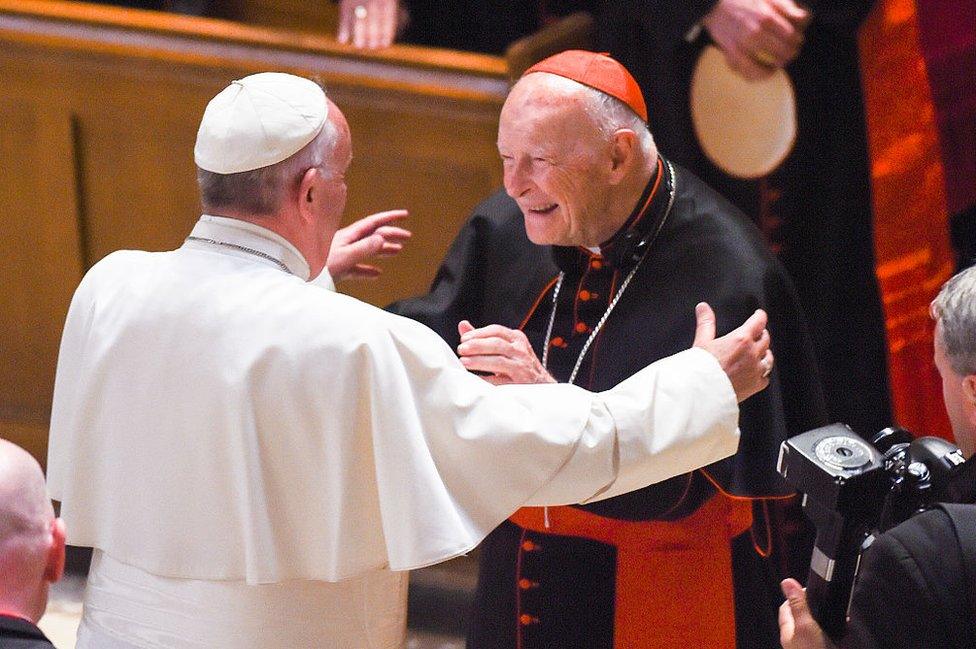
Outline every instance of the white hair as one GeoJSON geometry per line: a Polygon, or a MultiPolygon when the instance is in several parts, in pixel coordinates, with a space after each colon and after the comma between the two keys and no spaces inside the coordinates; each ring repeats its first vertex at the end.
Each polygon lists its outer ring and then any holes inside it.
{"type": "Polygon", "coordinates": [[[334,153],[339,141],[339,132],[332,120],[327,119],[318,135],[309,143],[290,157],[273,165],[234,174],[220,174],[197,168],[197,177],[203,210],[207,212],[227,208],[255,215],[271,215],[276,213],[287,194],[296,187],[305,171],[312,168],[326,169],[334,164],[334,153]]]}
{"type": "Polygon", "coordinates": [[[583,85],[585,94],[589,96],[593,107],[587,106],[587,111],[593,118],[604,135],[609,138],[617,131],[621,129],[629,129],[635,132],[642,151],[648,155],[657,152],[652,135],[646,122],[626,104],[617,98],[590,87],[583,85]]]}
{"type": "Polygon", "coordinates": [[[648,157],[655,157],[657,152],[653,137],[646,122],[629,106],[619,99],[589,86],[556,74],[539,72],[529,76],[541,76],[545,78],[545,84],[548,90],[565,95],[580,94],[584,99],[583,109],[590,117],[603,136],[609,139],[620,129],[631,129],[636,135],[640,149],[648,157]]]}
{"type": "Polygon", "coordinates": [[[964,376],[976,374],[976,267],[965,270],[955,275],[946,282],[931,305],[931,315],[940,324],[940,340],[951,368],[958,374],[964,376]]]}

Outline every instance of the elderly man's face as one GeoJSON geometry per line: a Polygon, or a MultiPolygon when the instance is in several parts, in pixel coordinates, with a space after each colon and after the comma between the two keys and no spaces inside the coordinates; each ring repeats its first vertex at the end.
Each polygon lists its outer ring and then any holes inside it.
{"type": "Polygon", "coordinates": [[[502,159],[506,191],[518,204],[524,216],[527,235],[531,242],[542,245],[572,245],[595,246],[612,236],[614,227],[608,227],[605,215],[609,196],[608,174],[611,168],[611,144],[601,133],[584,109],[584,100],[580,94],[553,93],[545,87],[545,75],[533,74],[520,81],[513,89],[502,110],[498,138],[498,148],[502,159]]]}
{"type": "Polygon", "coordinates": [[[944,403],[949,417],[956,443],[961,449],[966,457],[971,457],[976,449],[976,406],[965,388],[966,377],[959,374],[952,368],[946,355],[942,340],[941,322],[937,320],[934,344],[934,362],[940,374],[942,381],[944,403]]]}

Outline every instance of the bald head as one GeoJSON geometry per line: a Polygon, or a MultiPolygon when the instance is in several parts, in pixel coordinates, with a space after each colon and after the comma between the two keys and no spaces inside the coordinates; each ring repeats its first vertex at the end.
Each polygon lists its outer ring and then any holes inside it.
{"type": "Polygon", "coordinates": [[[55,517],[45,486],[44,478],[40,465],[26,451],[8,441],[0,439],[0,609],[35,621],[40,618],[46,606],[48,584],[59,579],[63,571],[65,535],[63,523],[55,517]]]}
{"type": "Polygon", "coordinates": [[[54,516],[53,510],[47,494],[43,474],[40,466],[32,456],[21,448],[6,440],[0,440],[0,548],[6,542],[10,540],[44,533],[54,516]]]}

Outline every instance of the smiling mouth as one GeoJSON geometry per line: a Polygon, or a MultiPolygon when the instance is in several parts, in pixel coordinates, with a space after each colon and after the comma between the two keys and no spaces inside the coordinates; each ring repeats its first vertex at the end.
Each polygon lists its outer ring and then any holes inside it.
{"type": "Polygon", "coordinates": [[[552,204],[541,205],[527,208],[527,212],[538,215],[546,215],[551,213],[559,206],[553,202],[552,204]]]}

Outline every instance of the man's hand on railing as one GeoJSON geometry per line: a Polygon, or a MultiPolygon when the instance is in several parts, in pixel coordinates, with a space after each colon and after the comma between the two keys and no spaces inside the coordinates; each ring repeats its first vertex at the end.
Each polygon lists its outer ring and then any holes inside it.
{"type": "Polygon", "coordinates": [[[375,49],[392,45],[400,27],[406,23],[406,11],[399,6],[398,0],[340,0],[338,31],[337,38],[340,43],[349,44],[361,49],[375,49]]]}

